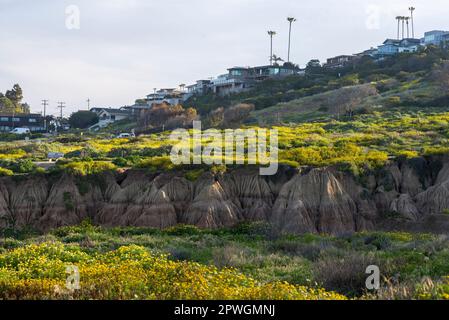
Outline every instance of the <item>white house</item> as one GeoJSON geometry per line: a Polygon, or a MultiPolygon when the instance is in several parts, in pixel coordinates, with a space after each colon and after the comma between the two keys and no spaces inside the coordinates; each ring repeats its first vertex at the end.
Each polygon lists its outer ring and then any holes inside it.
{"type": "Polygon", "coordinates": [[[192,95],[190,93],[171,88],[161,89],[153,93],[146,96],[146,102],[150,107],[154,104],[160,104],[164,102],[173,105],[177,105],[182,103],[192,95]]]}
{"type": "Polygon", "coordinates": [[[130,118],[132,113],[128,110],[108,108],[93,108],[89,111],[95,112],[98,116],[99,118],[99,122],[88,129],[93,130],[97,130],[101,128],[103,128],[114,122],[130,118]]]}
{"type": "Polygon", "coordinates": [[[421,40],[419,39],[406,38],[406,39],[399,40],[393,39],[389,39],[385,40],[383,44],[378,47],[378,55],[384,56],[393,55],[400,53],[408,52],[408,53],[417,51],[421,44],[421,40]]]}

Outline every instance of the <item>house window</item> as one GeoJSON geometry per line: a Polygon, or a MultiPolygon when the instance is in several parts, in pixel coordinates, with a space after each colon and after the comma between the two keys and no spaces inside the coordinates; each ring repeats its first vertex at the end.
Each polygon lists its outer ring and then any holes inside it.
{"type": "Polygon", "coordinates": [[[34,118],[30,118],[29,121],[31,123],[35,123],[38,121],[34,118]]]}
{"type": "Polygon", "coordinates": [[[9,118],[7,117],[2,117],[1,116],[0,121],[5,122],[9,121],[9,118]]]}
{"type": "Polygon", "coordinates": [[[15,122],[20,122],[20,118],[13,118],[12,121],[15,122]]]}

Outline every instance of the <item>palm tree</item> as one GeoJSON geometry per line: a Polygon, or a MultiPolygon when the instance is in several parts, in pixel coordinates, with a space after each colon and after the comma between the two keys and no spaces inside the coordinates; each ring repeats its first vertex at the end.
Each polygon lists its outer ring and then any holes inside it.
{"type": "Polygon", "coordinates": [[[409,23],[410,17],[404,17],[406,23],[407,33],[407,38],[410,38],[409,27],[409,23]]]}
{"type": "Polygon", "coordinates": [[[414,29],[414,21],[413,12],[417,9],[414,7],[410,7],[409,9],[411,13],[411,17],[409,18],[411,18],[412,28],[412,38],[416,37],[415,36],[414,29]]]}
{"type": "Polygon", "coordinates": [[[278,55],[273,54],[272,56],[272,60],[274,63],[274,65],[278,65],[278,62],[283,61],[284,61],[282,58],[277,56],[278,55]]]}
{"type": "Polygon", "coordinates": [[[403,16],[401,17],[402,25],[402,39],[404,39],[405,35],[404,31],[405,29],[405,18],[407,18],[403,16]]]}
{"type": "Polygon", "coordinates": [[[291,40],[291,33],[292,23],[296,21],[297,20],[293,17],[288,17],[287,20],[289,23],[289,32],[288,49],[288,62],[290,62],[290,56],[291,40]]]}
{"type": "Polygon", "coordinates": [[[397,16],[396,19],[398,22],[397,37],[398,40],[400,40],[400,24],[402,17],[403,16],[397,16]]]}
{"type": "Polygon", "coordinates": [[[270,36],[270,65],[272,65],[273,51],[273,36],[277,34],[276,33],[275,31],[268,31],[268,35],[270,36]]]}

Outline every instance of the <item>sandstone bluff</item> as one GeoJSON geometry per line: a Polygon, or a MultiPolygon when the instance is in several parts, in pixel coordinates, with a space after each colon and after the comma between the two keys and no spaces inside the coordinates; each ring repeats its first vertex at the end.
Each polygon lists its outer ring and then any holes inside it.
{"type": "Polygon", "coordinates": [[[220,175],[204,174],[193,182],[185,179],[181,173],[168,173],[152,174],[144,171],[130,170],[119,174],[107,173],[97,176],[79,178],[68,174],[33,176],[7,177],[0,179],[0,227],[20,229],[27,227],[44,231],[61,226],[77,224],[89,217],[95,224],[109,227],[116,226],[136,226],[164,228],[180,224],[189,224],[204,228],[230,227],[243,221],[269,221],[282,232],[291,233],[318,232],[334,234],[377,229],[397,229],[448,233],[449,226],[449,158],[433,157],[396,161],[376,172],[359,177],[331,168],[310,168],[294,169],[282,167],[276,175],[271,177],[259,176],[256,169],[234,169],[220,175]]]}

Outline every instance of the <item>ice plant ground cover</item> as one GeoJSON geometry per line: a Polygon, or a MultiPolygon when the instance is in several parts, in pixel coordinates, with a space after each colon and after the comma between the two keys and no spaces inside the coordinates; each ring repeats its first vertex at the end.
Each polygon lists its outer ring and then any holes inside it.
{"type": "Polygon", "coordinates": [[[313,289],[280,281],[262,284],[232,269],[225,268],[220,270],[212,266],[206,266],[193,262],[177,262],[169,260],[166,256],[150,254],[144,247],[135,245],[123,246],[116,250],[102,254],[87,254],[78,247],[55,242],[46,242],[39,244],[33,244],[4,253],[0,257],[0,298],[5,299],[171,299],[257,299],[295,300],[314,299],[346,299],[342,295],[319,289],[313,289]],[[79,289],[72,289],[67,282],[66,265],[75,265],[80,275],[79,289]]]}
{"type": "Polygon", "coordinates": [[[212,230],[202,230],[188,226],[180,226],[163,230],[143,228],[121,228],[105,229],[85,223],[79,226],[61,228],[44,235],[32,234],[6,234],[0,242],[0,298],[5,299],[280,299],[294,300],[311,299],[445,299],[449,298],[448,238],[444,236],[390,232],[361,233],[341,236],[311,235],[285,236],[273,234],[266,224],[247,224],[228,229],[212,230]],[[380,291],[370,291],[365,289],[365,267],[372,264],[378,265],[382,275],[380,291]],[[67,266],[75,267],[79,273],[79,289],[74,290],[69,284],[70,276],[67,272],[67,266]]]}
{"type": "MultiPolygon", "coordinates": [[[[318,122],[272,127],[279,132],[279,163],[294,166],[322,166],[337,165],[355,172],[384,166],[390,157],[405,157],[410,158],[438,154],[447,154],[449,145],[447,137],[448,133],[449,113],[440,109],[429,109],[426,113],[410,109],[406,110],[392,109],[393,110],[355,116],[350,122],[342,121],[318,122]]],[[[49,151],[65,153],[65,159],[59,161],[51,170],[65,170],[83,175],[120,168],[146,168],[150,170],[165,170],[188,169],[187,166],[177,166],[170,160],[170,153],[175,142],[169,139],[170,132],[146,135],[135,138],[110,139],[105,136],[83,136],[69,135],[54,139],[46,139],[10,142],[0,142],[0,175],[22,174],[32,172],[42,172],[32,161],[45,161],[49,151]]],[[[206,146],[211,142],[203,138],[202,145],[206,146]]]]}

